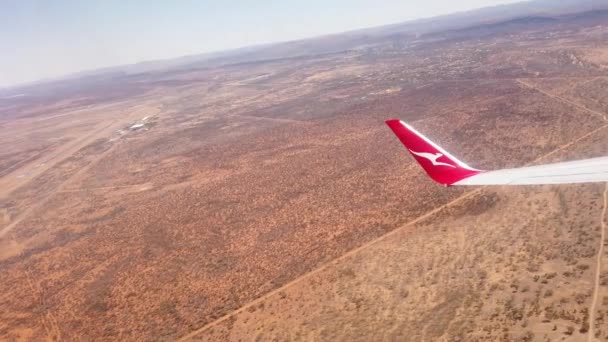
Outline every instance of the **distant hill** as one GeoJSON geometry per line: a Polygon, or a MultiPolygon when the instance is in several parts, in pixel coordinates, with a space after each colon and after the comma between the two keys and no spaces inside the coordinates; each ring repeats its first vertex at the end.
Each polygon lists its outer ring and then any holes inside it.
{"type": "MultiPolygon", "coordinates": [[[[371,28],[301,40],[234,50],[216,54],[204,54],[186,57],[180,66],[187,66],[208,64],[212,65],[238,63],[268,59],[286,58],[299,56],[340,52],[347,50],[372,46],[382,43],[383,39],[398,36],[402,38],[415,38],[430,34],[462,29],[511,21],[511,25],[520,24],[534,20],[538,23],[542,21],[549,21],[551,17],[608,9],[608,0],[537,0],[485,8],[442,16],[371,28]]],[[[151,62],[147,65],[153,68],[161,66],[168,61],[151,62]]],[[[132,71],[127,67],[126,72],[132,71]]],[[[137,68],[137,64],[131,67],[137,68]]]]}
{"type": "MultiPolygon", "coordinates": [[[[249,47],[219,52],[188,56],[166,60],[148,61],[130,65],[119,66],[77,73],[63,78],[36,83],[45,84],[76,80],[87,83],[103,82],[116,77],[163,71],[209,67],[232,64],[333,53],[376,46],[382,44],[391,39],[397,39],[405,41],[418,39],[431,35],[452,31],[453,34],[472,33],[474,28],[477,34],[489,33],[527,25],[540,25],[553,21],[555,17],[595,11],[608,10],[608,0],[536,0],[485,8],[436,17],[324,36],[309,39],[249,47]]],[[[0,95],[4,97],[23,92],[22,86],[15,89],[0,89],[0,95]]],[[[63,87],[72,88],[64,83],[63,87]]]]}

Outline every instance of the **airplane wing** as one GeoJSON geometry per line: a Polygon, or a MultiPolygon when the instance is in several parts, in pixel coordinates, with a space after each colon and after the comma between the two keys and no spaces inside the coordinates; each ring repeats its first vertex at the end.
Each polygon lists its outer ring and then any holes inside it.
{"type": "Polygon", "coordinates": [[[409,152],[433,180],[446,186],[459,185],[518,185],[551,184],[585,183],[592,182],[608,182],[608,157],[604,157],[575,161],[550,164],[536,166],[490,171],[479,170],[471,167],[456,158],[406,123],[399,120],[387,120],[387,124],[397,136],[409,152]]]}

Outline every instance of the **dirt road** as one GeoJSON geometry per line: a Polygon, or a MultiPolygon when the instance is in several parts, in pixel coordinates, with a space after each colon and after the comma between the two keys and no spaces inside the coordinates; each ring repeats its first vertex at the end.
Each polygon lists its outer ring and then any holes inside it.
{"type": "Polygon", "coordinates": [[[593,296],[589,312],[589,328],[588,341],[591,342],[595,340],[594,331],[595,315],[599,294],[600,279],[601,273],[601,261],[603,253],[605,238],[606,224],[605,220],[608,203],[608,184],[606,184],[603,199],[604,197],[604,205],[601,218],[600,217],[601,233],[601,237],[598,251],[597,256],[597,261],[596,266],[594,287],[593,296]]]}

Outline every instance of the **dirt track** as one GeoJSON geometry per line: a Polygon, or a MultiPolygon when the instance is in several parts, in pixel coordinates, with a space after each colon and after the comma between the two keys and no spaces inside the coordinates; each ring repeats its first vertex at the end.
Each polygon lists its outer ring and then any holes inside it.
{"type": "Polygon", "coordinates": [[[601,267],[602,265],[601,260],[603,256],[604,244],[605,244],[606,224],[606,216],[608,205],[608,183],[603,194],[604,206],[600,219],[601,237],[599,247],[598,246],[597,259],[595,273],[595,279],[593,291],[593,297],[589,311],[589,325],[590,325],[588,337],[589,342],[596,340],[595,335],[595,321],[596,311],[599,295],[598,295],[600,287],[601,271],[601,267]]]}
{"type": "MultiPolygon", "coordinates": [[[[203,332],[213,328],[213,327],[242,312],[263,302],[288,288],[309,278],[342,261],[347,259],[363,250],[389,238],[394,235],[400,234],[403,230],[429,218],[454,205],[482,191],[485,187],[481,187],[474,190],[467,192],[449,203],[435,209],[393,230],[389,233],[380,237],[344,254],[319,268],[298,278],[287,284],[268,293],[261,297],[205,326],[202,327],[180,338],[179,341],[187,341],[203,332]]],[[[537,163],[557,153],[565,150],[569,147],[607,128],[608,123],[572,141],[560,146],[556,149],[534,160],[531,164],[537,163]]],[[[600,275],[599,271],[600,265],[599,259],[603,250],[604,230],[602,229],[601,249],[598,252],[598,259],[595,292],[595,296],[597,293],[600,275]]],[[[593,308],[597,299],[594,295],[593,308]]],[[[606,196],[608,193],[608,184],[606,187],[606,196]]],[[[602,228],[605,222],[602,219],[602,228]]]]}
{"type": "MultiPolygon", "coordinates": [[[[548,96],[559,100],[560,101],[573,106],[587,112],[600,117],[605,121],[608,122],[607,114],[597,111],[588,108],[583,105],[574,102],[558,95],[552,94],[541,89],[523,80],[519,79],[516,81],[527,87],[535,90],[544,94],[548,96]]],[[[597,78],[594,77],[583,83],[595,81],[597,78]]]]}

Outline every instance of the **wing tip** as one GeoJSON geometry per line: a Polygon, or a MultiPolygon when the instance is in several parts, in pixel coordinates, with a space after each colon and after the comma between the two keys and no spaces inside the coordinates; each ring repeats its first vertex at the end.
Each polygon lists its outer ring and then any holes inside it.
{"type": "Polygon", "coordinates": [[[453,156],[405,122],[398,119],[390,119],[385,122],[402,143],[408,151],[434,181],[444,185],[451,185],[461,180],[481,172],[481,170],[473,169],[453,156]],[[441,160],[437,159],[444,158],[441,160]]]}
{"type": "Polygon", "coordinates": [[[398,119],[388,119],[390,120],[385,120],[386,125],[396,134],[399,136],[399,134],[398,132],[403,129],[406,129],[406,126],[404,126],[402,121],[398,119]]]}

